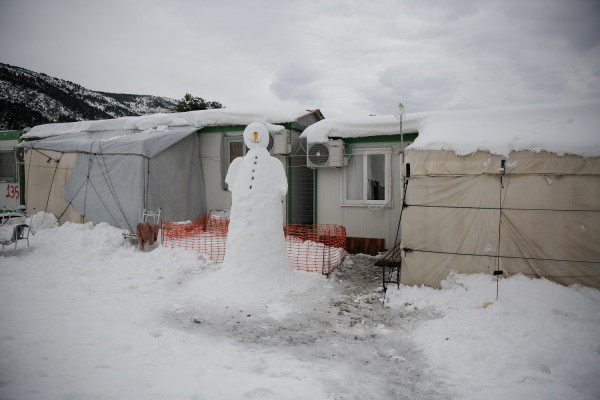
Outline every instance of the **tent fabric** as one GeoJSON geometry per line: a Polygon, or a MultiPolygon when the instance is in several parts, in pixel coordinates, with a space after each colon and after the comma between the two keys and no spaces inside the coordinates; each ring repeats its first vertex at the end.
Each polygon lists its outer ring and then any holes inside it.
{"type": "MultiPolygon", "coordinates": [[[[46,210],[59,215],[68,207],[95,222],[103,222],[135,232],[136,223],[140,222],[144,209],[162,209],[162,219],[180,220],[191,219],[206,212],[206,197],[200,157],[199,140],[194,127],[174,127],[164,129],[143,131],[121,130],[94,132],[76,132],[32,142],[25,142],[24,147],[31,149],[30,153],[54,151],[60,157],[68,155],[71,160],[76,152],[75,163],[50,181],[57,186],[43,189],[30,186],[34,197],[50,197],[49,192],[64,189],[62,199],[56,200],[56,195],[52,196],[56,206],[46,210]]],[[[34,173],[29,173],[31,180],[47,174],[38,168],[34,173]]]]}
{"type": "Polygon", "coordinates": [[[68,153],[62,154],[58,152],[46,150],[40,151],[32,151],[30,150],[25,152],[24,166],[25,166],[26,185],[25,192],[27,208],[29,212],[45,211],[54,213],[58,220],[61,224],[68,221],[82,223],[90,221],[84,218],[71,207],[68,203],[64,201],[64,192],[66,184],[73,170],[76,159],[76,153],[68,153]]]}
{"type": "Polygon", "coordinates": [[[162,208],[162,219],[172,221],[183,221],[192,219],[207,212],[206,192],[200,156],[200,140],[198,135],[192,135],[177,143],[164,152],[148,160],[147,201],[146,199],[147,208],[153,210],[162,208]]]}
{"type": "Polygon", "coordinates": [[[114,226],[127,229],[133,233],[142,214],[144,206],[145,168],[145,159],[138,155],[125,156],[119,155],[89,154],[78,154],[73,172],[65,187],[64,196],[65,202],[70,203],[74,210],[96,222],[106,222],[114,226]]]}
{"type": "Polygon", "coordinates": [[[453,152],[408,150],[406,155],[411,171],[406,193],[407,208],[403,211],[402,228],[402,248],[409,250],[403,253],[402,282],[409,285],[420,284],[436,287],[453,271],[460,273],[491,273],[498,268],[506,275],[521,273],[534,277],[544,277],[566,285],[577,283],[600,288],[600,158],[587,158],[527,152],[511,153],[506,162],[506,174],[500,179],[500,162],[502,158],[481,152],[467,156],[457,156],[453,152]]]}

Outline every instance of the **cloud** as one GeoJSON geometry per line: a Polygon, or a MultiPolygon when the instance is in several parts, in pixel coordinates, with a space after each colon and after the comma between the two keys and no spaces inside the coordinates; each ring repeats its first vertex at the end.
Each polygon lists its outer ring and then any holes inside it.
{"type": "Polygon", "coordinates": [[[558,0],[549,0],[545,2],[460,2],[460,8],[453,8],[451,3],[440,1],[420,5],[407,11],[403,17],[410,29],[404,32],[400,27],[396,36],[406,38],[396,42],[396,51],[390,54],[377,73],[376,82],[360,88],[363,95],[362,106],[374,113],[388,113],[398,101],[402,101],[409,111],[480,108],[496,105],[559,101],[600,96],[600,79],[595,73],[600,67],[600,29],[597,24],[599,7],[586,0],[576,0],[574,6],[558,0]]]}
{"type": "Polygon", "coordinates": [[[88,2],[73,0],[56,0],[52,2],[0,1],[0,53],[4,62],[72,81],[94,90],[159,95],[180,98],[187,92],[208,99],[218,100],[230,108],[258,104],[270,107],[320,107],[327,116],[380,114],[391,113],[400,100],[412,111],[486,107],[496,105],[555,101],[561,99],[600,97],[600,3],[596,0],[509,0],[484,2],[477,0],[432,0],[425,2],[406,0],[350,0],[273,2],[269,0],[213,2],[143,0],[88,2]]]}
{"type": "Polygon", "coordinates": [[[287,64],[278,70],[275,78],[268,88],[281,100],[296,100],[302,102],[315,103],[320,96],[320,88],[318,84],[320,76],[320,73],[315,69],[300,62],[287,64]]]}
{"type": "Polygon", "coordinates": [[[419,68],[418,66],[409,64],[400,64],[385,69],[379,74],[375,85],[363,88],[364,99],[363,103],[365,108],[376,114],[391,114],[399,102],[403,103],[407,109],[413,112],[445,108],[446,103],[453,98],[458,79],[451,71],[440,69],[419,68]]]}
{"type": "Polygon", "coordinates": [[[524,24],[523,29],[531,37],[540,40],[547,38],[560,42],[564,42],[567,48],[576,52],[587,52],[600,44],[600,26],[598,22],[600,18],[600,3],[596,0],[572,0],[567,2],[560,0],[550,0],[542,2],[528,2],[517,5],[513,3],[509,8],[511,17],[520,20],[524,24]]]}

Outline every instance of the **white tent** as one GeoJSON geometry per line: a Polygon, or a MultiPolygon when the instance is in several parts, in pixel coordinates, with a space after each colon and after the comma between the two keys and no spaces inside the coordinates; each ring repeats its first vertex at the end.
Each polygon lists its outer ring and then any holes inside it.
{"type": "Polygon", "coordinates": [[[422,284],[437,286],[452,271],[463,273],[500,273],[507,275],[519,273],[535,277],[543,277],[565,284],[577,283],[600,288],[600,130],[600,101],[585,103],[504,108],[495,110],[449,113],[426,117],[420,122],[419,136],[407,151],[405,163],[410,172],[406,193],[406,205],[402,220],[402,282],[406,284],[422,284]]]}
{"type": "Polygon", "coordinates": [[[157,130],[149,130],[142,132],[131,130],[118,130],[71,133],[22,144],[28,150],[25,165],[31,179],[27,181],[27,203],[31,206],[49,198],[45,187],[33,186],[37,178],[53,173],[52,179],[58,185],[64,186],[64,203],[51,210],[60,218],[69,206],[78,213],[96,222],[104,222],[133,231],[140,220],[144,208],[153,209],[161,208],[164,218],[176,220],[191,218],[206,212],[206,204],[202,171],[199,155],[198,139],[195,127],[174,127],[157,130]],[[76,153],[70,176],[63,175],[58,181],[51,167],[58,168],[64,153],[76,153]],[[60,162],[46,163],[45,154],[60,162]]]}
{"type": "MultiPolygon", "coordinates": [[[[256,121],[265,123],[271,132],[284,128],[270,123],[265,116],[253,113],[243,113],[220,109],[121,118],[110,120],[49,124],[36,126],[22,138],[28,140],[21,145],[25,148],[26,201],[28,209],[42,210],[54,213],[61,222],[70,221],[82,222],[86,218],[95,222],[104,222],[133,231],[140,220],[144,208],[155,210],[161,207],[163,219],[177,221],[192,219],[207,212],[205,186],[200,155],[200,142],[197,131],[208,126],[246,124],[256,121]]],[[[282,120],[292,117],[278,116],[282,120]]]]}

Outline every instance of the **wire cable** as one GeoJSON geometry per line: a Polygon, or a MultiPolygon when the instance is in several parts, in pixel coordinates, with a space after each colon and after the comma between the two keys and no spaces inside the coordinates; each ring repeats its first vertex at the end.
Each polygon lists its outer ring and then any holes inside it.
{"type": "Polygon", "coordinates": [[[519,256],[499,255],[470,253],[456,252],[443,251],[435,250],[429,250],[406,248],[401,248],[406,253],[419,252],[436,254],[453,255],[496,258],[515,259],[541,261],[562,262],[581,263],[600,264],[600,261],[588,260],[583,260],[563,259],[553,258],[535,257],[519,256]]]}

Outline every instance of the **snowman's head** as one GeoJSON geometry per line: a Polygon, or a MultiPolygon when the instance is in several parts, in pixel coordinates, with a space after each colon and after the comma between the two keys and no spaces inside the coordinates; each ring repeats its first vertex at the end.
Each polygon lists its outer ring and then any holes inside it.
{"type": "Polygon", "coordinates": [[[250,149],[263,148],[267,148],[269,141],[269,134],[267,128],[262,123],[254,122],[248,125],[245,129],[243,135],[246,146],[250,149]]]}

